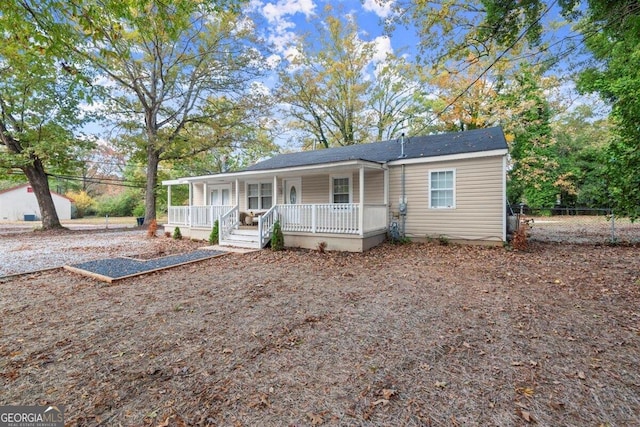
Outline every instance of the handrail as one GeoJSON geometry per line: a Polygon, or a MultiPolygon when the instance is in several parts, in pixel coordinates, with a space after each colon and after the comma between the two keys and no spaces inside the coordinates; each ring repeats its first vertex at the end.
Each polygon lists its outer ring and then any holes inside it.
{"type": "Polygon", "coordinates": [[[277,205],[273,205],[270,209],[258,218],[258,231],[260,242],[260,247],[263,248],[270,239],[272,230],[274,225],[278,218],[277,211],[277,205]]]}
{"type": "Polygon", "coordinates": [[[231,209],[224,214],[219,216],[219,241],[222,242],[231,234],[231,230],[237,227],[239,223],[239,206],[237,205],[231,209]]]}

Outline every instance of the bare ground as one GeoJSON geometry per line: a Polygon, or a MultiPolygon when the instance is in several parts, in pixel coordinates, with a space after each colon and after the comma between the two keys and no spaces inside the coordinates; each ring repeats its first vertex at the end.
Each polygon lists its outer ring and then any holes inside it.
{"type": "Polygon", "coordinates": [[[60,270],[20,277],[0,283],[0,404],[64,403],[68,425],[138,425],[171,426],[196,425],[364,425],[450,426],[467,425],[619,426],[638,425],[640,418],[640,259],[637,247],[570,245],[532,243],[528,251],[432,244],[384,245],[364,254],[321,253],[295,250],[231,255],[108,285],[60,270]]]}

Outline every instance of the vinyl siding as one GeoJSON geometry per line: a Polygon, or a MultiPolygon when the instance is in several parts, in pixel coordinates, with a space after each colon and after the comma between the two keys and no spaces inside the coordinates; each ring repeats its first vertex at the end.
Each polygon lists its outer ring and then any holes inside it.
{"type": "MultiPolygon", "coordinates": [[[[502,240],[504,223],[503,212],[505,201],[503,191],[504,173],[502,156],[442,162],[436,162],[405,165],[405,188],[407,200],[407,213],[405,231],[409,237],[419,238],[445,236],[454,240],[502,240]],[[429,183],[430,171],[455,169],[455,209],[429,209],[429,183]]],[[[401,166],[393,166],[390,170],[390,212],[397,211],[401,193],[401,166]]]]}
{"type": "MultiPolygon", "coordinates": [[[[322,204],[331,203],[331,199],[330,176],[347,176],[351,177],[352,183],[352,199],[353,203],[359,203],[359,171],[345,173],[304,176],[302,178],[302,204],[322,204]]],[[[375,171],[365,171],[365,204],[382,204],[384,201],[384,173],[380,170],[375,171]]]]}

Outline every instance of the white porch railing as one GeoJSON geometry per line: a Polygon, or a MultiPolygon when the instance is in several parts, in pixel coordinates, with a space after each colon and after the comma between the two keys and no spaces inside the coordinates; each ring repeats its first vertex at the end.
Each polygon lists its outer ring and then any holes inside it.
{"type": "MultiPolygon", "coordinates": [[[[276,205],[260,217],[258,225],[263,246],[269,238],[275,221],[279,219],[283,232],[291,232],[327,233],[344,234],[360,234],[359,216],[360,204],[297,204],[295,205],[276,205]]],[[[237,206],[181,206],[179,207],[169,207],[169,224],[212,228],[216,219],[221,218],[219,226],[221,239],[229,235],[230,231],[239,224],[239,211],[237,206]]],[[[365,205],[363,219],[363,233],[386,229],[388,207],[382,205],[365,205]]]]}
{"type": "Polygon", "coordinates": [[[364,233],[381,230],[386,230],[388,222],[388,210],[387,206],[383,204],[379,205],[369,205],[365,204],[364,209],[364,233]]]}
{"type": "Polygon", "coordinates": [[[278,211],[279,207],[276,205],[274,205],[266,212],[258,218],[258,231],[260,242],[260,246],[262,249],[270,239],[272,230],[275,223],[278,219],[278,211]]]}
{"type": "Polygon", "coordinates": [[[170,206],[168,209],[168,221],[170,225],[181,225],[204,228],[212,228],[215,221],[220,216],[231,210],[234,206],[219,206],[209,205],[207,206],[170,206]]]}
{"type": "Polygon", "coordinates": [[[219,227],[219,239],[220,243],[224,242],[228,237],[231,233],[231,230],[235,229],[239,224],[239,207],[235,206],[227,212],[219,216],[220,220],[219,227]]]}
{"type": "MultiPolygon", "coordinates": [[[[283,231],[294,232],[349,234],[360,234],[359,217],[360,204],[312,204],[278,205],[279,218],[283,231]]],[[[364,232],[384,229],[386,227],[387,209],[385,205],[364,205],[364,232]]]]}
{"type": "Polygon", "coordinates": [[[168,206],[168,223],[171,225],[189,225],[189,206],[168,206]]]}

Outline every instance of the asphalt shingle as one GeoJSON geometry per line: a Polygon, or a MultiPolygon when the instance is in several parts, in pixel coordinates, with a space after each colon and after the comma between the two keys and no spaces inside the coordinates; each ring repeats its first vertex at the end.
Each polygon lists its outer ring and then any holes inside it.
{"type": "MultiPolygon", "coordinates": [[[[401,144],[399,139],[388,141],[293,153],[281,154],[267,160],[255,164],[245,169],[247,171],[257,171],[341,162],[351,160],[359,160],[383,163],[399,159],[401,154],[401,144]]],[[[508,148],[503,131],[499,126],[494,128],[479,129],[461,132],[405,138],[404,158],[410,159],[497,150],[508,148]]]]}

